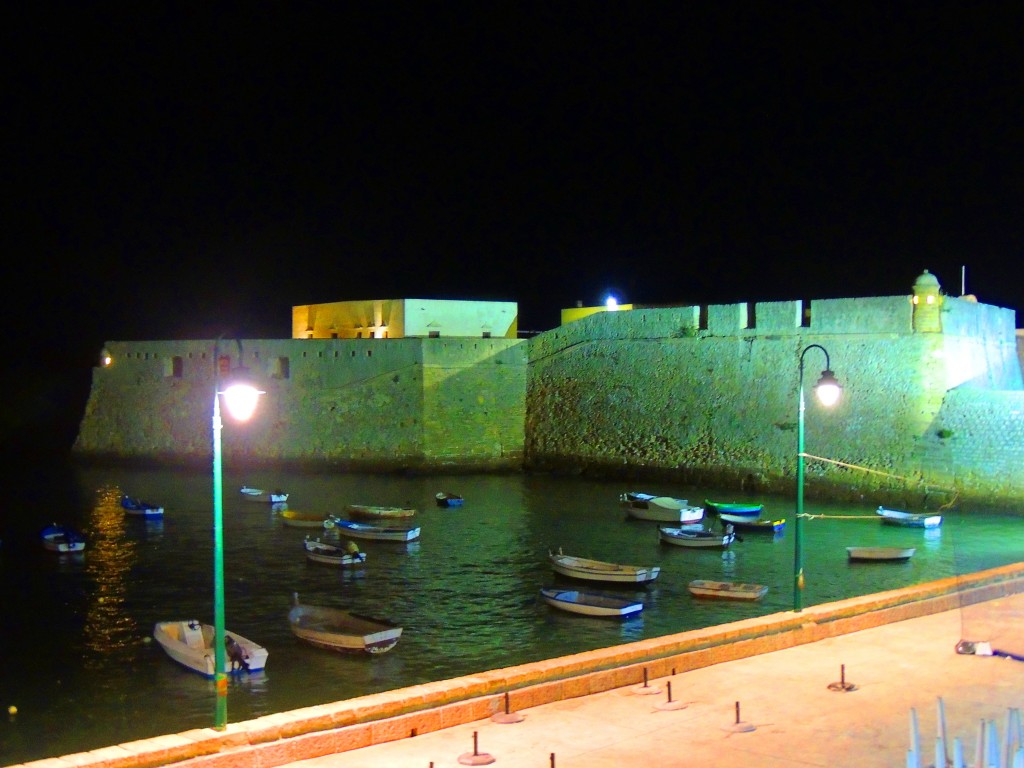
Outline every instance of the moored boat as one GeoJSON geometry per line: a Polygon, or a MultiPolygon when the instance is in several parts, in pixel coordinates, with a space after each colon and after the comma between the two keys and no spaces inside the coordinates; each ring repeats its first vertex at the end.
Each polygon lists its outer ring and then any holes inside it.
{"type": "Polygon", "coordinates": [[[327,524],[329,518],[326,514],[305,512],[291,509],[283,509],[278,512],[279,517],[284,525],[291,527],[322,528],[330,527],[327,524]]]}
{"type": "Polygon", "coordinates": [[[560,549],[557,554],[549,552],[549,562],[555,572],[567,577],[585,580],[621,583],[647,583],[656,579],[661,571],[659,566],[650,567],[621,564],[577,557],[563,554],[560,549]]]}
{"type": "MultiPolygon", "coordinates": [[[[215,676],[214,626],[193,620],[158,622],[154,628],[153,637],[172,660],[206,677],[215,676]]],[[[225,673],[257,672],[264,669],[268,656],[267,649],[236,633],[225,630],[225,673]]]]}
{"type": "Polygon", "coordinates": [[[375,525],[342,519],[332,515],[325,524],[325,528],[335,528],[341,533],[354,538],[393,541],[412,541],[419,538],[421,529],[417,527],[395,527],[375,525]]]}
{"type": "Polygon", "coordinates": [[[909,559],[916,553],[916,548],[912,547],[858,546],[846,547],[849,561],[904,561],[909,559]]]}
{"type": "Polygon", "coordinates": [[[764,509],[764,504],[753,502],[723,502],[713,501],[705,499],[705,507],[708,512],[715,514],[725,513],[735,515],[747,517],[759,517],[764,509]]]}
{"type": "Polygon", "coordinates": [[[380,506],[356,504],[350,504],[346,506],[346,510],[349,516],[367,520],[371,520],[406,519],[415,516],[416,512],[415,508],[387,506],[380,506]]]}
{"type": "Polygon", "coordinates": [[[876,511],[883,524],[901,527],[910,527],[931,529],[941,526],[942,520],[942,515],[931,515],[912,513],[889,509],[879,506],[876,511]]]}
{"type": "Polygon", "coordinates": [[[444,492],[439,492],[435,494],[436,505],[440,507],[458,507],[463,505],[464,501],[463,497],[457,494],[444,492]]]}
{"type": "Polygon", "coordinates": [[[282,504],[288,502],[289,494],[277,489],[273,491],[268,491],[261,489],[247,486],[243,486],[240,491],[244,499],[255,502],[277,504],[282,504]]]}
{"type": "Polygon", "coordinates": [[[768,586],[750,583],[730,582],[706,580],[691,580],[688,585],[688,589],[694,596],[707,598],[745,600],[757,600],[767,593],[768,586]]]}
{"type": "Polygon", "coordinates": [[[41,543],[45,549],[62,554],[80,552],[86,548],[86,539],[77,529],[64,525],[53,523],[41,529],[40,534],[41,543]]]}
{"type": "Polygon", "coordinates": [[[639,613],[643,608],[643,602],[602,592],[585,592],[552,588],[541,588],[541,596],[551,606],[569,612],[595,617],[624,618],[639,613]]]}
{"type": "Polygon", "coordinates": [[[642,520],[685,524],[698,522],[704,517],[704,509],[698,506],[690,505],[686,499],[680,499],[667,496],[660,496],[639,492],[628,492],[620,495],[620,502],[626,509],[629,516],[635,519],[642,520]]]}
{"type": "Polygon", "coordinates": [[[318,539],[312,540],[307,536],[304,542],[304,550],[308,561],[312,562],[345,567],[357,566],[365,563],[367,556],[365,552],[360,551],[357,545],[350,541],[344,546],[338,546],[323,542],[318,539]]]}
{"type": "Polygon", "coordinates": [[[164,513],[163,507],[138,499],[133,498],[126,495],[122,495],[121,500],[121,506],[128,515],[150,518],[155,518],[162,517],[164,513]]]}
{"type": "Polygon", "coordinates": [[[726,513],[719,513],[718,517],[723,523],[733,525],[734,529],[738,531],[760,533],[779,534],[783,532],[785,527],[786,519],[775,520],[758,518],[753,518],[741,515],[737,515],[726,513]]]}
{"type": "Polygon", "coordinates": [[[705,530],[682,527],[678,528],[659,526],[659,541],[677,546],[700,549],[727,549],[735,539],[735,532],[728,525],[725,533],[721,533],[705,530]]]}
{"type": "Polygon", "coordinates": [[[391,650],[398,642],[404,629],[389,620],[371,617],[332,607],[299,603],[298,593],[293,593],[293,605],[288,614],[289,625],[296,637],[317,647],[339,652],[381,654],[391,650]]]}

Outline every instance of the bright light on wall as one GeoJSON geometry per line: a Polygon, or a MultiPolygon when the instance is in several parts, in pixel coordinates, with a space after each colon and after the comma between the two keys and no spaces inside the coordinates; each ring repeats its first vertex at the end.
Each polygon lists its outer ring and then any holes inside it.
{"type": "Polygon", "coordinates": [[[606,300],[605,304],[608,311],[613,311],[617,310],[618,306],[617,299],[613,296],[609,295],[606,300]]]}

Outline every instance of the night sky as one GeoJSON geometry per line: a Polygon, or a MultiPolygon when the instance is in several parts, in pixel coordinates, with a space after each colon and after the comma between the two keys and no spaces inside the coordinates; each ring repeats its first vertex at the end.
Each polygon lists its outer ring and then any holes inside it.
{"type": "Polygon", "coordinates": [[[956,296],[966,266],[966,288],[983,302],[1024,311],[1024,8],[1018,4],[892,3],[594,3],[331,3],[169,4],[28,4],[3,10],[5,173],[4,280],[9,300],[5,384],[72,412],[104,340],[290,336],[291,305],[371,298],[489,299],[519,302],[521,330],[549,330],[564,306],[599,304],[610,290],[623,302],[665,304],[906,294],[926,267],[956,296]]]}

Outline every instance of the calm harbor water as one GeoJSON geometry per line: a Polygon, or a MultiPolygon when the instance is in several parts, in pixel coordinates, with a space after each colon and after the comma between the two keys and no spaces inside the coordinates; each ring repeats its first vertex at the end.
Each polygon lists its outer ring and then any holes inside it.
{"type": "MultiPolygon", "coordinates": [[[[693,551],[658,543],[657,524],[628,519],[617,501],[621,491],[639,490],[687,498],[753,499],[712,488],[529,475],[401,476],[236,471],[228,465],[224,482],[227,627],[269,648],[266,672],[230,682],[229,720],[237,720],[791,609],[793,573],[792,498],[762,497],[771,516],[790,520],[782,538],[747,533],[725,553],[693,551]],[[238,491],[244,485],[289,491],[291,510],[342,514],[347,503],[414,506],[423,536],[413,544],[361,541],[369,560],[356,572],[306,563],[301,542],[310,530],[286,527],[269,506],[246,501],[238,491]],[[559,613],[538,599],[541,586],[562,582],[546,564],[547,551],[561,547],[569,554],[662,567],[661,578],[643,590],[614,590],[643,597],[646,607],[639,618],[618,622],[559,613]],[[294,591],[307,601],[395,619],[406,628],[398,647],[381,657],[344,656],[305,645],[291,635],[286,617],[294,591]],[[694,600],[686,586],[694,578],[757,582],[770,586],[766,598],[752,604],[694,600]],[[441,489],[463,494],[462,508],[437,509],[432,496],[441,489]]],[[[0,664],[0,707],[18,711],[0,722],[0,766],[213,724],[213,683],[172,663],[150,636],[157,620],[193,618],[212,621],[211,477],[208,471],[76,468],[58,463],[36,469],[8,496],[0,529],[0,664]],[[85,531],[89,548],[80,555],[55,556],[38,545],[37,531],[50,521],[70,522],[85,531]],[[118,503],[122,492],[165,506],[165,518],[157,524],[126,516],[118,503]]],[[[1024,517],[956,508],[944,511],[944,526],[931,532],[881,526],[869,506],[808,502],[805,535],[806,606],[1024,560],[1024,517]],[[847,545],[916,546],[916,555],[904,564],[848,564],[847,545]]]]}

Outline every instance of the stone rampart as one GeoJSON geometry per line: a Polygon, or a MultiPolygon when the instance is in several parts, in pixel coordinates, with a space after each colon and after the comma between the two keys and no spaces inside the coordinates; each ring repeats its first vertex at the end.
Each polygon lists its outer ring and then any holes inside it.
{"type": "MultiPolygon", "coordinates": [[[[252,422],[241,429],[229,424],[223,434],[225,455],[236,460],[334,465],[361,470],[552,470],[636,476],[650,475],[761,492],[791,493],[796,467],[799,362],[805,349],[806,453],[827,459],[807,461],[807,493],[917,505],[927,493],[959,494],[983,505],[1017,504],[1024,495],[1024,473],[1019,473],[1022,383],[1012,311],[951,297],[931,307],[927,332],[917,328],[910,296],[662,308],[596,313],[527,340],[481,338],[252,340],[220,342],[220,354],[251,369],[268,393],[252,422]],[[838,407],[824,411],[809,393],[827,361],[845,386],[838,407]]],[[[214,368],[212,341],[110,342],[113,366],[97,369],[75,450],[99,457],[208,461],[214,368]]]]}

